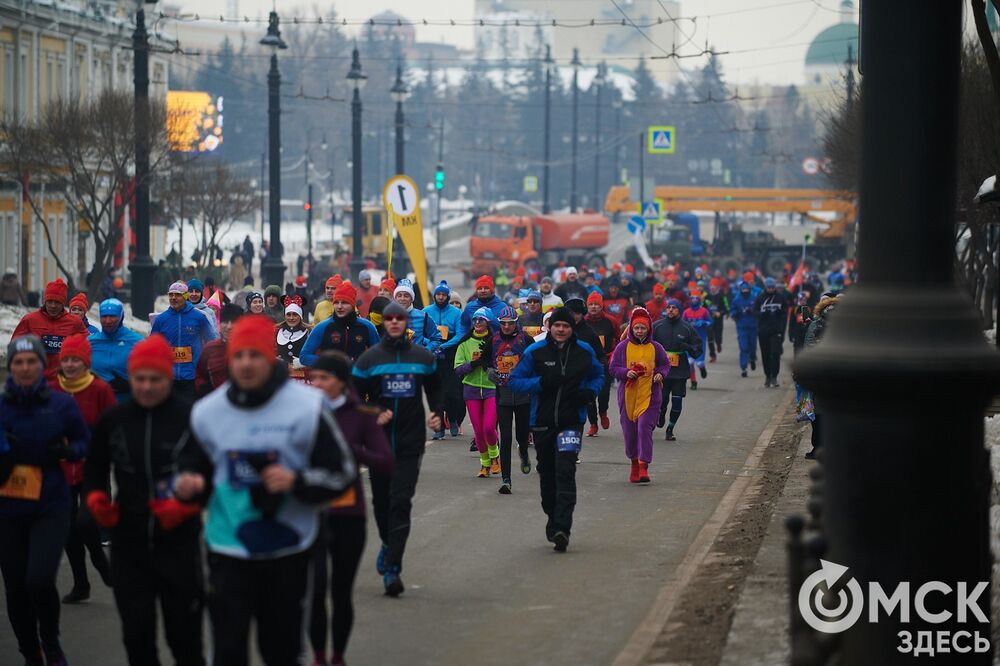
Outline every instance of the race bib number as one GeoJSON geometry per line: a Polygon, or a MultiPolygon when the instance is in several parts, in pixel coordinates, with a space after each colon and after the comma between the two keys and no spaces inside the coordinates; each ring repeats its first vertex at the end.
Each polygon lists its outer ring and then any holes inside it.
{"type": "Polygon", "coordinates": [[[56,354],[60,352],[65,336],[53,335],[46,335],[41,336],[41,340],[46,350],[47,354],[56,354]]]}
{"type": "Polygon", "coordinates": [[[355,506],[357,503],[357,495],[355,486],[352,486],[344,492],[338,497],[331,501],[330,506],[332,508],[347,508],[355,506]]]}
{"type": "Polygon", "coordinates": [[[556,438],[557,450],[560,452],[567,452],[576,453],[580,452],[582,445],[582,432],[574,430],[565,430],[558,433],[556,438]]]}
{"type": "Polygon", "coordinates": [[[503,374],[509,374],[514,370],[520,359],[520,355],[505,355],[497,358],[497,371],[503,374]]]}
{"type": "Polygon", "coordinates": [[[188,345],[183,347],[173,347],[173,361],[175,364],[180,363],[191,363],[193,360],[192,348],[188,345]]]}
{"type": "Polygon", "coordinates": [[[438,325],[437,327],[439,331],[442,341],[447,341],[449,338],[449,327],[445,325],[438,325]]]}
{"type": "Polygon", "coordinates": [[[678,367],[680,359],[680,354],[676,352],[667,352],[668,361],[671,367],[678,367]]]}
{"type": "Polygon", "coordinates": [[[40,499],[42,484],[42,472],[41,467],[25,465],[15,465],[6,483],[0,487],[0,497],[36,501],[40,499]]]}
{"type": "Polygon", "coordinates": [[[389,374],[382,377],[382,396],[385,398],[411,398],[416,396],[416,382],[414,374],[389,374]]]}
{"type": "Polygon", "coordinates": [[[619,303],[612,303],[607,305],[607,311],[614,315],[619,315],[622,311],[622,305],[619,303]]]}
{"type": "Polygon", "coordinates": [[[231,487],[235,489],[250,488],[261,484],[259,473],[268,465],[277,463],[279,459],[278,452],[274,450],[257,451],[235,450],[227,453],[228,476],[231,487]]]}

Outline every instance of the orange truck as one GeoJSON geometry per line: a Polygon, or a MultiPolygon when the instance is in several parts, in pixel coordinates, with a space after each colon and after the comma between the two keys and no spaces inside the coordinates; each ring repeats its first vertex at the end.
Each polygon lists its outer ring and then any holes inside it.
{"type": "Polygon", "coordinates": [[[548,273],[563,261],[568,265],[595,267],[606,265],[605,253],[610,233],[610,220],[603,215],[594,213],[515,216],[505,215],[486,215],[474,220],[470,243],[471,266],[470,275],[491,273],[502,266],[512,273],[522,266],[529,272],[536,270],[548,273]]]}

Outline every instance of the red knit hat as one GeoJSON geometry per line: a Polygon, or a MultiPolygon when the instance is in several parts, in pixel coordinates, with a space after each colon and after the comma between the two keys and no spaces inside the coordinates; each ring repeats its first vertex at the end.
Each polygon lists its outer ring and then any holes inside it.
{"type": "Polygon", "coordinates": [[[632,326],[638,321],[642,321],[646,324],[647,328],[652,328],[652,320],[650,315],[646,309],[641,307],[637,307],[631,313],[629,321],[629,329],[631,330],[632,326]]]}
{"type": "Polygon", "coordinates": [[[153,334],[134,346],[128,358],[128,371],[130,375],[139,370],[151,370],[173,378],[173,367],[174,353],[166,338],[159,334],[153,334]]]}
{"type": "Polygon", "coordinates": [[[56,280],[47,284],[45,288],[43,301],[56,301],[65,305],[67,301],[68,292],[68,288],[66,284],[61,278],[57,278],[56,280]]]}
{"type": "Polygon", "coordinates": [[[475,289],[479,289],[484,287],[494,291],[495,287],[494,282],[490,276],[486,275],[482,275],[476,280],[475,285],[475,289]]]}
{"type": "Polygon", "coordinates": [[[523,266],[519,266],[516,272],[517,277],[518,276],[525,277],[526,275],[526,268],[523,266]]]}
{"type": "Polygon", "coordinates": [[[86,335],[78,334],[65,338],[62,345],[59,356],[60,361],[69,357],[73,357],[81,359],[88,368],[91,366],[91,346],[86,335]]]}
{"type": "Polygon", "coordinates": [[[661,295],[665,294],[665,290],[664,286],[660,283],[656,283],[653,287],[652,291],[654,295],[661,295]]]}
{"type": "Polygon", "coordinates": [[[352,286],[350,282],[345,282],[336,288],[333,298],[333,302],[341,301],[345,301],[353,304],[357,304],[357,290],[352,286]]]}
{"type": "Polygon", "coordinates": [[[395,292],[396,284],[394,280],[390,278],[385,278],[380,284],[380,289],[384,289],[390,292],[395,292]]]}
{"type": "Polygon", "coordinates": [[[69,307],[72,308],[76,304],[84,310],[89,310],[89,302],[87,298],[85,293],[80,292],[72,298],[69,302],[69,307]]]}
{"type": "Polygon", "coordinates": [[[339,274],[335,274],[326,280],[325,286],[329,286],[338,287],[343,283],[343,277],[339,274]]]}
{"type": "Polygon", "coordinates": [[[231,360],[237,352],[248,349],[256,351],[266,356],[273,363],[277,361],[276,350],[276,341],[274,323],[270,318],[263,315],[249,315],[240,318],[234,326],[229,336],[227,346],[227,360],[231,360]]]}
{"type": "Polygon", "coordinates": [[[603,297],[598,291],[592,291],[587,298],[587,304],[595,303],[599,304],[603,304],[603,297]]]}

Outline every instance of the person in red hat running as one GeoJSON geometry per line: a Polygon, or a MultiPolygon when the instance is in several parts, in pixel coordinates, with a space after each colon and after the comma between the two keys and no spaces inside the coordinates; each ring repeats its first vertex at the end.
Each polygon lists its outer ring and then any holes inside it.
{"type": "Polygon", "coordinates": [[[324,287],[326,298],[318,303],[317,303],[313,313],[312,324],[314,326],[331,317],[334,311],[334,301],[335,295],[339,287],[345,283],[339,273],[327,279],[324,287]]]}
{"type": "Polygon", "coordinates": [[[105,413],[97,425],[85,467],[86,504],[97,523],[112,532],[111,571],[116,606],[122,623],[122,637],[130,666],[159,663],[157,645],[158,612],[162,614],[167,643],[176,664],[188,666],[204,665],[202,630],[204,598],[200,541],[202,504],[198,501],[182,502],[173,494],[173,478],[180,456],[198,457],[200,450],[190,430],[190,404],[171,390],[174,382],[174,351],[165,338],[155,333],[135,346],[127,360],[131,398],[105,413]],[[113,473],[116,493],[112,501],[110,477],[113,473]]]}
{"type": "Polygon", "coordinates": [[[88,330],[80,317],[71,315],[66,309],[68,288],[61,278],[46,284],[43,299],[43,306],[38,310],[26,314],[17,325],[11,336],[14,339],[29,334],[37,336],[43,343],[47,356],[45,367],[45,376],[47,380],[55,379],[59,366],[58,356],[64,339],[72,335],[80,334],[89,335],[88,330]]]}
{"type": "MultiPolygon", "coordinates": [[[[63,597],[63,603],[79,603],[88,599],[90,595],[90,585],[87,573],[85,550],[89,552],[92,563],[106,585],[111,585],[109,565],[101,544],[100,535],[86,511],[82,520],[78,519],[82,494],[84,465],[82,461],[71,462],[63,461],[61,465],[70,488],[71,519],[69,536],[65,548],[73,576],[73,589],[63,597]]],[[[108,383],[96,376],[91,370],[91,346],[88,340],[80,334],[65,339],[60,354],[60,368],[56,379],[48,381],[51,391],[72,394],[88,427],[92,432],[102,415],[117,404],[114,392],[108,383]]]]}
{"type": "Polygon", "coordinates": [[[97,333],[100,329],[90,324],[87,318],[87,313],[90,306],[86,294],[80,292],[70,299],[68,308],[71,315],[80,317],[88,331],[89,334],[97,333]]]}
{"type": "Polygon", "coordinates": [[[371,322],[358,316],[356,309],[357,293],[354,287],[349,283],[342,283],[333,293],[333,315],[313,327],[301,349],[299,360],[307,367],[313,367],[320,353],[327,350],[336,350],[346,353],[353,361],[369,348],[378,344],[380,340],[378,332],[371,322]]]}

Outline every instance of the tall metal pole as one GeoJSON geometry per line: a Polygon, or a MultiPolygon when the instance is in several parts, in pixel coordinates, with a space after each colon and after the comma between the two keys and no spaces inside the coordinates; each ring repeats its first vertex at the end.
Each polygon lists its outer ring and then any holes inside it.
{"type": "Polygon", "coordinates": [[[572,129],[571,152],[571,179],[570,212],[576,214],[578,197],[577,190],[577,159],[579,135],[578,114],[579,93],[578,82],[578,75],[580,62],[578,55],[578,49],[574,48],[572,66],[573,64],[572,93],[572,129]]]}
{"type": "Polygon", "coordinates": [[[612,103],[615,109],[615,137],[616,145],[613,154],[613,174],[612,183],[617,184],[621,182],[620,175],[620,160],[622,147],[621,142],[621,128],[622,104],[621,100],[616,100],[612,103]]]}
{"type": "Polygon", "coordinates": [[[877,582],[888,596],[904,581],[909,585],[910,622],[901,622],[899,609],[868,622],[870,598],[865,598],[862,618],[838,635],[838,664],[910,664],[921,652],[902,653],[900,631],[909,631],[914,645],[926,649],[925,638],[977,631],[985,644],[983,652],[950,653],[945,662],[990,665],[990,495],[992,486],[988,452],[984,448],[984,411],[1000,377],[1000,356],[984,342],[980,319],[967,294],[956,285],[954,262],[956,157],[963,3],[915,0],[901,13],[892,3],[862,2],[864,71],[858,257],[863,279],[844,295],[820,344],[800,354],[793,369],[799,382],[813,390],[822,440],[822,524],[828,546],[821,557],[842,566],[867,589],[877,582]],[[929,596],[926,614],[917,590],[932,580],[948,587],[929,596]],[[972,592],[981,582],[986,590],[965,604],[959,585],[972,592]]]}
{"type": "Polygon", "coordinates": [[[281,187],[280,150],[281,146],[280,133],[280,77],[277,54],[272,53],[268,78],[268,160],[269,174],[268,178],[269,188],[269,249],[266,259],[262,262],[261,272],[264,284],[283,285],[285,268],[280,234],[281,230],[281,187]]]}
{"type": "MultiPolygon", "coordinates": [[[[131,295],[133,316],[144,319],[153,311],[155,296],[153,292],[153,275],[155,268],[150,252],[149,185],[149,134],[150,128],[148,92],[149,88],[148,58],[149,54],[148,34],[146,30],[144,10],[140,7],[136,13],[136,27],[133,34],[134,66],[135,161],[135,187],[134,191],[136,215],[136,259],[129,267],[131,271],[131,295]]],[[[123,241],[127,258],[128,236],[123,241]]]]}
{"type": "Polygon", "coordinates": [[[605,66],[603,62],[599,66],[597,78],[595,80],[596,92],[595,126],[594,141],[595,147],[594,170],[594,185],[593,189],[594,195],[592,207],[596,211],[601,211],[600,182],[601,148],[601,128],[602,96],[605,72],[605,66]]]}
{"type": "MultiPolygon", "coordinates": [[[[440,263],[441,234],[441,230],[442,216],[441,205],[443,189],[438,189],[436,192],[436,234],[435,263],[440,263]]],[[[443,167],[443,143],[444,119],[442,115],[439,121],[438,135],[438,165],[443,167]]]]}
{"type": "Polygon", "coordinates": [[[848,111],[853,110],[855,84],[854,71],[855,61],[853,51],[853,46],[849,44],[847,47],[847,59],[846,64],[847,68],[846,77],[846,102],[848,111]]]}
{"type": "Polygon", "coordinates": [[[547,214],[551,212],[550,203],[550,160],[551,128],[551,82],[552,70],[551,47],[547,45],[546,49],[545,64],[544,125],[543,181],[543,213],[547,214]]]}
{"type": "Polygon", "coordinates": [[[405,125],[405,119],[403,109],[403,102],[409,97],[409,92],[402,78],[402,65],[397,63],[396,75],[396,79],[393,86],[390,91],[392,98],[396,102],[395,123],[395,175],[405,174],[404,157],[405,125]]]}
{"type": "Polygon", "coordinates": [[[264,188],[267,159],[267,154],[262,152],[261,157],[261,175],[259,183],[261,217],[260,230],[261,244],[265,238],[264,231],[264,226],[267,215],[265,204],[264,188]]]}
{"type": "Polygon", "coordinates": [[[360,95],[360,90],[366,79],[361,70],[359,52],[356,45],[352,52],[352,65],[347,77],[354,87],[351,106],[352,126],[352,251],[350,264],[352,276],[357,275],[364,266],[363,252],[364,252],[363,240],[365,229],[362,205],[362,107],[360,95]]]}

